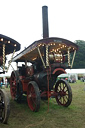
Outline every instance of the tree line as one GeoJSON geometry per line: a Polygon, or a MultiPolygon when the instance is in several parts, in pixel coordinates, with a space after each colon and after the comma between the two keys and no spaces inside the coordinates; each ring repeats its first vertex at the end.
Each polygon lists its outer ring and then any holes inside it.
{"type": "Polygon", "coordinates": [[[75,42],[78,46],[78,50],[75,57],[73,68],[77,69],[78,68],[85,68],[85,41],[81,40],[76,40],[75,42]]]}

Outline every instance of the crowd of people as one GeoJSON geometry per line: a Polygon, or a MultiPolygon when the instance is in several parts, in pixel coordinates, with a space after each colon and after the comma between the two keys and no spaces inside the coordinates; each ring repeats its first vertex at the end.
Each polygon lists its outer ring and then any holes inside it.
{"type": "Polygon", "coordinates": [[[3,79],[3,77],[0,81],[0,88],[6,87],[7,89],[8,87],[8,82],[7,78],[3,79]]]}

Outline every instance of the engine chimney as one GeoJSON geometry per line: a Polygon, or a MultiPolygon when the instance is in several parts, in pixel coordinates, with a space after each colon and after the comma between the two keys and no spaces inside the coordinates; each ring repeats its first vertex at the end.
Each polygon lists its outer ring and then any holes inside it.
{"type": "Polygon", "coordinates": [[[43,31],[43,38],[45,38],[49,37],[49,33],[48,24],[48,7],[47,6],[43,6],[42,9],[42,19],[43,31]]]}

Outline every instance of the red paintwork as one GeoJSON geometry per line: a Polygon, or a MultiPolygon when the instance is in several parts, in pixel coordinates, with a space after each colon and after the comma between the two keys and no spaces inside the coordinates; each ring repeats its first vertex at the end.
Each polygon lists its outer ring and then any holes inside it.
{"type": "Polygon", "coordinates": [[[27,90],[27,99],[28,105],[32,111],[34,111],[36,106],[35,102],[36,104],[36,96],[35,91],[33,86],[32,85],[28,87],[27,90]]]}
{"type": "Polygon", "coordinates": [[[23,90],[25,93],[27,91],[27,87],[29,82],[29,80],[23,79],[20,81],[22,82],[23,90]]]}
{"type": "Polygon", "coordinates": [[[56,74],[56,76],[60,75],[61,74],[66,73],[64,69],[62,68],[56,68],[52,73],[52,74],[56,74]]]}
{"type": "Polygon", "coordinates": [[[52,96],[57,96],[57,93],[55,91],[51,91],[47,92],[49,91],[45,91],[41,93],[41,97],[48,97],[48,93],[49,94],[49,98],[52,96]]]}
{"type": "Polygon", "coordinates": [[[12,98],[13,100],[14,98],[15,100],[17,87],[16,82],[16,77],[13,71],[11,76],[12,78],[10,81],[10,86],[11,84],[10,89],[10,90],[12,98]]]}
{"type": "Polygon", "coordinates": [[[0,67],[3,63],[3,58],[4,57],[0,56],[0,67]]]}
{"type": "Polygon", "coordinates": [[[25,79],[25,76],[19,76],[19,78],[22,84],[23,90],[25,93],[27,91],[27,87],[29,82],[31,82],[27,79],[25,79]]]}

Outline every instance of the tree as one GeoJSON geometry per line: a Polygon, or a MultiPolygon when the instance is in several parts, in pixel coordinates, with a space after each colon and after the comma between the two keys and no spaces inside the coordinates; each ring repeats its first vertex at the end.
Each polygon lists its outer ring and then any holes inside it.
{"type": "Polygon", "coordinates": [[[76,40],[75,42],[78,46],[79,47],[77,52],[76,55],[74,63],[73,68],[85,68],[85,41],[81,40],[76,40]]]}

